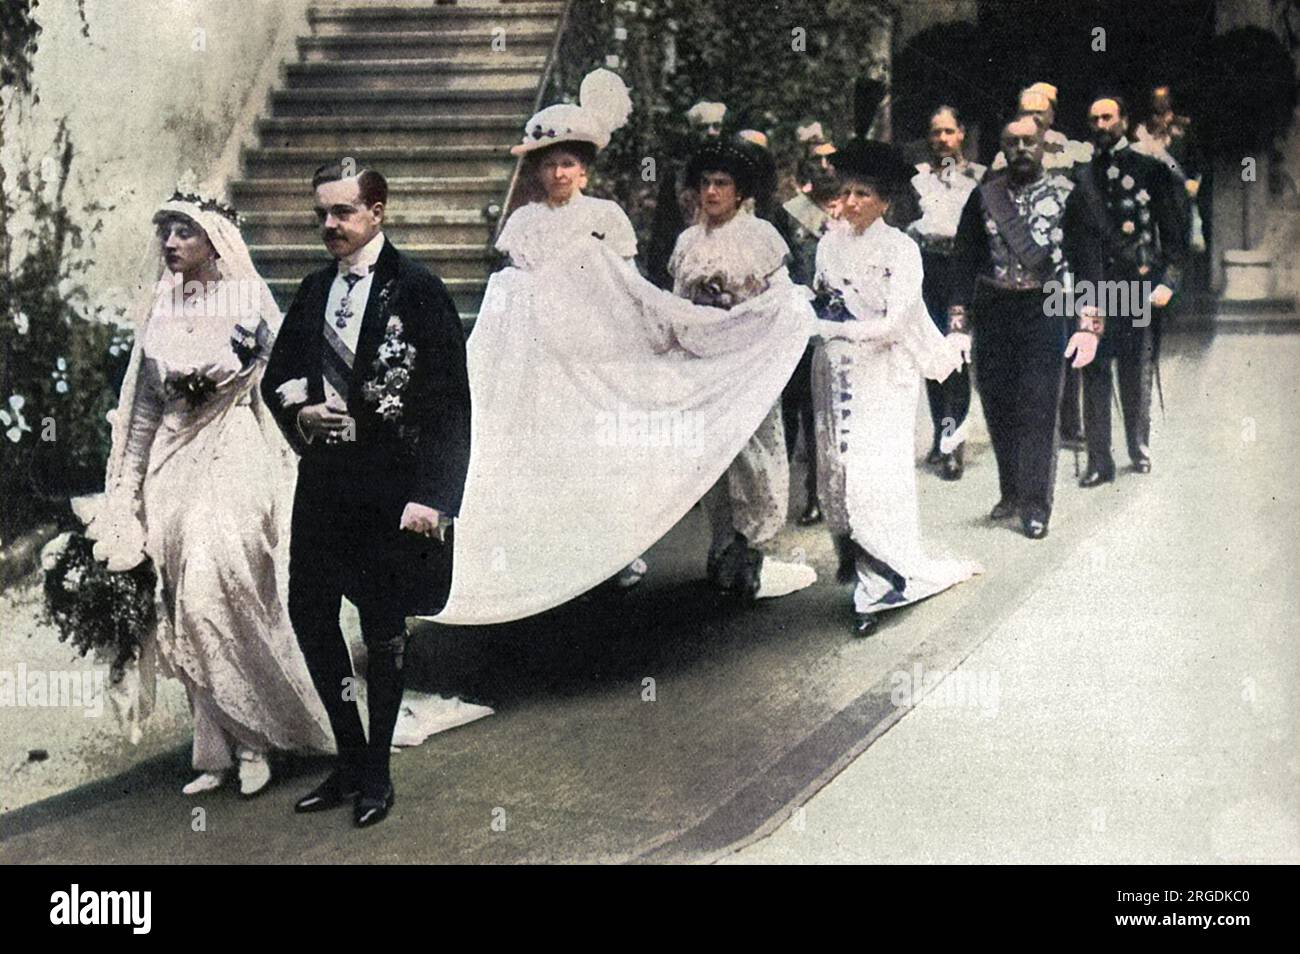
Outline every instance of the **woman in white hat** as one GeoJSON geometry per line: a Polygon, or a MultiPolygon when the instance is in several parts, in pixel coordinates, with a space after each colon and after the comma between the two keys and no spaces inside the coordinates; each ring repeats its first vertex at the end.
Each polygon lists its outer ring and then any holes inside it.
{"type": "MultiPolygon", "coordinates": [[[[527,157],[521,183],[533,196],[507,218],[496,246],[510,262],[491,276],[467,350],[474,403],[472,454],[457,534],[457,561],[448,602],[435,621],[457,625],[481,625],[520,619],[558,606],[621,573],[625,582],[643,572],[637,558],[676,525],[725,472],[772,409],[805,347],[814,320],[807,293],[785,280],[726,309],[696,304],[653,285],[635,267],[636,240],[631,224],[616,204],[582,194],[591,161],[629,114],[630,97],[618,76],[598,69],[582,83],[580,103],[549,106],[530,119],[515,153],[527,157]]],[[[816,578],[811,568],[800,567],[801,581],[816,578]]]]}
{"type": "MultiPolygon", "coordinates": [[[[526,124],[523,141],[512,148],[512,154],[526,156],[518,183],[526,202],[510,214],[495,245],[516,267],[528,270],[540,267],[558,252],[568,249],[577,238],[595,237],[630,263],[637,253],[636,235],[630,220],[615,202],[582,194],[598,151],[608,145],[612,132],[623,125],[631,111],[631,101],[623,81],[610,71],[596,69],[585,78],[580,90],[581,105],[559,104],[544,108],[526,124]]],[[[640,582],[649,568],[639,556],[615,576],[613,585],[626,591],[640,582]]]]}

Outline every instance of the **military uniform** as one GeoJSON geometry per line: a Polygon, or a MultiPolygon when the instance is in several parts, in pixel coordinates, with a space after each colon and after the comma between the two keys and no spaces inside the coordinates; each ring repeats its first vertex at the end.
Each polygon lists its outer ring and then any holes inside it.
{"type": "Polygon", "coordinates": [[[1060,313],[1051,307],[1049,283],[1068,284],[1067,273],[1095,282],[1100,272],[1100,245],[1083,220],[1083,210],[1073,183],[1061,173],[1044,173],[1033,182],[1015,186],[1006,173],[990,173],[970,196],[964,208],[956,235],[952,274],[951,307],[969,313],[977,382],[998,467],[1001,498],[999,505],[1018,510],[1027,528],[1031,522],[1048,523],[1053,502],[1057,451],[1056,429],[1063,376],[1067,326],[1060,313]]]}
{"type": "MultiPolygon", "coordinates": [[[[814,505],[819,510],[817,484],[817,457],[814,434],[814,409],[812,391],[811,368],[815,346],[811,341],[782,394],[782,408],[788,457],[792,459],[800,430],[804,433],[808,464],[805,480],[806,500],[805,515],[811,515],[814,505]]],[[[816,250],[819,242],[833,220],[821,207],[804,193],[799,193],[783,204],[787,241],[791,249],[790,274],[794,282],[811,288],[814,282],[816,250]]]]}
{"type": "MultiPolygon", "coordinates": [[[[947,334],[953,252],[959,220],[966,202],[987,171],[985,166],[964,160],[935,166],[932,162],[918,163],[912,183],[919,197],[921,217],[909,225],[908,232],[920,246],[924,272],[923,300],[940,332],[947,334]]],[[[925,380],[933,428],[931,460],[936,463],[949,453],[957,454],[956,466],[948,471],[953,476],[960,476],[960,454],[965,435],[965,424],[971,400],[969,367],[964,366],[943,381],[925,380]]]]}
{"type": "MultiPolygon", "coordinates": [[[[1164,163],[1135,151],[1123,136],[1112,148],[1100,152],[1075,176],[1090,228],[1099,237],[1103,248],[1103,278],[1109,282],[1132,282],[1146,302],[1151,291],[1161,284],[1176,292],[1188,245],[1181,186],[1164,163]]],[[[1115,362],[1129,458],[1138,469],[1148,468],[1151,389],[1162,309],[1151,307],[1144,318],[1139,314],[1109,316],[1097,360],[1084,370],[1084,395],[1088,464],[1086,483],[1112,479],[1115,465],[1111,453],[1112,358],[1115,362]]]]}

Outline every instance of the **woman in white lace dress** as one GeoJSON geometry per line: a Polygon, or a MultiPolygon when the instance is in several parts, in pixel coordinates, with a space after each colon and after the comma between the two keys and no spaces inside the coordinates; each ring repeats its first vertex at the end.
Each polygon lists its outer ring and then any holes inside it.
{"type": "Polygon", "coordinates": [[[147,697],[154,666],[185,684],[194,716],[193,765],[201,774],[183,789],[189,795],[220,787],[237,761],[241,793],[248,797],[263,790],[271,777],[266,755],[271,749],[332,751],[332,737],[291,628],[286,608],[288,521],[294,476],[292,454],[260,399],[258,387],[281,316],[266,286],[253,267],[231,210],[192,191],[179,189],[154,215],[162,278],[144,290],[137,315],[136,342],[115,417],[105,494],[86,529],[110,569],[126,569],[149,556],[159,572],[158,631],[142,648],[141,667],[147,697]]]}
{"type": "Polygon", "coordinates": [[[817,249],[815,286],[823,305],[819,310],[822,341],[813,363],[813,387],[819,458],[819,496],[840,552],[842,582],[854,581],[854,634],[864,637],[874,631],[879,613],[924,599],[981,571],[979,565],[967,560],[931,558],[922,550],[915,470],[915,422],[922,377],[941,381],[962,366],[962,341],[946,339],[935,326],[922,303],[922,262],[916,242],[884,219],[894,198],[909,186],[914,170],[884,143],[853,141],[831,158],[838,178],[843,225],[824,236],[817,249]]]}
{"type": "MultiPolygon", "coordinates": [[[[751,213],[752,201],[769,196],[775,184],[775,166],[767,150],[753,142],[738,138],[710,140],[691,158],[686,171],[687,181],[695,184],[699,192],[700,220],[680,235],[667,267],[674,280],[674,293],[699,305],[729,309],[779,286],[791,286],[787,265],[790,250],[773,225],[751,213]]],[[[720,480],[701,501],[712,535],[706,568],[710,582],[721,591],[743,599],[783,595],[812,584],[816,575],[809,567],[782,563],[766,558],[754,545],[769,541],[786,523],[789,492],[789,471],[781,408],[778,400],[720,480]]]]}

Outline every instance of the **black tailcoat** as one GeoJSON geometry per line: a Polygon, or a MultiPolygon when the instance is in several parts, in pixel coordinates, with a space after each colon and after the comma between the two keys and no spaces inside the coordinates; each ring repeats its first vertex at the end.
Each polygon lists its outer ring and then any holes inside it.
{"type": "Polygon", "coordinates": [[[385,240],[375,271],[359,335],[347,398],[348,412],[356,421],[354,438],[335,445],[305,441],[296,421],[301,405],[283,406],[276,389],[288,381],[306,378],[309,405],[325,401],[322,365],[327,299],[338,268],[333,262],[308,276],[300,286],[283,323],[262,382],[262,392],[288,440],[301,455],[293,515],[290,579],[333,574],[352,602],[373,601],[408,615],[437,612],[450,586],[452,538],[443,543],[399,529],[401,513],[408,502],[424,504],[451,518],[459,513],[470,450],[470,399],[463,328],[453,302],[440,279],[385,240]],[[414,351],[405,375],[388,376],[388,392],[396,395],[400,406],[382,402],[385,367],[381,362],[393,343],[414,351]]]}

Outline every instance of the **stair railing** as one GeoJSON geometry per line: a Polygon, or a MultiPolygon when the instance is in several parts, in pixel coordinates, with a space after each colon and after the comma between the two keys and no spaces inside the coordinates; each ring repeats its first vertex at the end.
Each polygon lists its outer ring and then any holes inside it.
{"type": "MultiPolygon", "coordinates": [[[[554,40],[547,57],[534,101],[531,115],[539,111],[546,95],[564,37],[566,33],[574,0],[564,0],[554,40]]],[[[491,244],[493,245],[512,209],[512,205],[515,200],[526,156],[520,156],[515,165],[493,234],[491,244]]]]}

